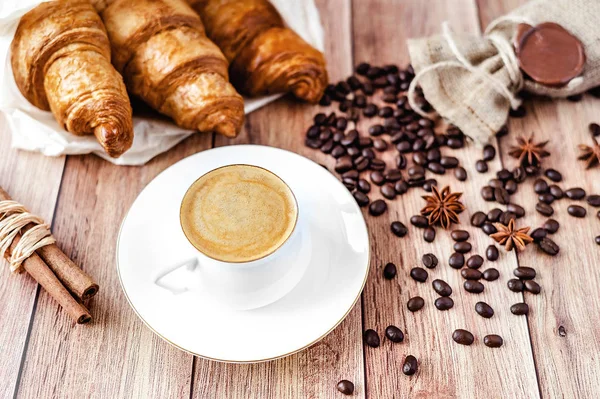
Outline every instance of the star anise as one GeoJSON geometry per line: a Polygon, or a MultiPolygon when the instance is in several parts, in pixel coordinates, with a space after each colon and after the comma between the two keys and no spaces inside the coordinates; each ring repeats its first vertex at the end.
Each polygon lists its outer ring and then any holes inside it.
{"type": "Polygon", "coordinates": [[[517,139],[517,145],[511,146],[509,153],[513,158],[517,158],[522,166],[539,166],[543,158],[547,157],[551,154],[543,148],[548,144],[548,141],[537,143],[533,142],[534,135],[533,134],[528,138],[520,135],[517,139]]]}
{"type": "Polygon", "coordinates": [[[516,229],[514,218],[510,220],[507,226],[500,223],[493,223],[497,230],[496,233],[489,235],[500,244],[505,246],[505,250],[509,251],[516,247],[516,249],[521,251],[525,249],[525,246],[534,241],[527,233],[531,228],[527,227],[516,229]]]}
{"type": "Polygon", "coordinates": [[[600,144],[593,137],[594,145],[592,146],[588,146],[581,143],[578,147],[581,153],[578,159],[584,161],[586,164],[586,170],[596,165],[600,164],[600,144]]]}
{"type": "Polygon", "coordinates": [[[459,223],[458,215],[466,208],[464,206],[459,200],[463,193],[451,193],[448,186],[439,191],[436,186],[432,186],[432,195],[428,195],[421,197],[427,201],[427,203],[425,207],[420,211],[423,216],[428,216],[429,225],[433,225],[438,224],[445,229],[449,228],[452,223],[459,223]]]}

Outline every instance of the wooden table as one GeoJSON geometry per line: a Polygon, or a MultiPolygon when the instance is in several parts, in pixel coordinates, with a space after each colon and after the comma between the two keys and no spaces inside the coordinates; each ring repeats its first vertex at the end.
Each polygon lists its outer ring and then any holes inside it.
{"type": "MultiPolygon", "coordinates": [[[[562,200],[553,206],[562,225],[554,239],[563,245],[559,256],[551,258],[532,246],[520,255],[503,252],[495,264],[502,276],[478,295],[464,293],[460,274],[446,265],[452,248],[449,234],[438,230],[438,239],[427,245],[413,226],[403,240],[388,233],[391,220],[407,221],[422,205],[421,190],[414,190],[394,202],[386,214],[378,218],[368,217],[373,253],[371,272],[361,301],[337,329],[310,349],[277,361],[253,365],[228,365],[195,358],[170,346],[148,330],[129,307],[119,285],[114,262],[116,237],[122,218],[140,190],[163,169],[185,157],[208,148],[235,143],[257,143],[293,150],[332,167],[333,160],[303,146],[304,133],[317,109],[285,98],[247,116],[244,132],[234,141],[208,135],[196,135],[142,167],[116,167],[94,156],[47,157],[10,149],[8,132],[0,132],[0,184],[13,196],[49,221],[63,250],[99,281],[101,292],[88,304],[95,318],[94,324],[77,327],[50,297],[27,276],[11,276],[5,264],[0,270],[0,397],[47,398],[51,397],[162,398],[324,398],[343,397],[334,387],[341,378],[353,381],[356,387],[355,397],[386,398],[415,397],[456,398],[598,398],[600,394],[600,249],[592,239],[600,233],[600,222],[590,206],[585,220],[572,219],[565,211],[570,201],[562,200]],[[505,285],[517,265],[534,266],[543,292],[537,296],[510,292],[505,285]],[[406,331],[406,342],[395,345],[386,340],[376,349],[362,345],[362,331],[371,327],[382,334],[391,323],[406,331]],[[433,278],[444,278],[454,289],[455,308],[442,313],[433,307],[435,295],[429,284],[433,278]],[[426,284],[418,284],[407,276],[425,252],[433,252],[442,260],[426,284]],[[455,328],[467,328],[476,335],[476,343],[470,347],[454,344],[450,335],[455,328]],[[410,378],[401,373],[402,359],[409,353],[420,359],[420,373],[410,378]],[[496,309],[495,317],[486,320],[474,313],[474,304],[483,299],[496,309]],[[417,294],[426,298],[426,308],[414,314],[406,311],[406,299],[417,294]],[[500,350],[484,347],[482,337],[488,333],[502,334],[506,342],[500,350]],[[383,265],[390,260],[400,266],[398,279],[389,282],[381,277],[383,265]],[[523,301],[531,306],[529,317],[510,315],[509,305],[523,301]]],[[[326,34],[327,57],[332,81],[347,77],[358,62],[408,64],[406,38],[439,33],[441,23],[447,19],[456,32],[477,33],[496,17],[519,5],[525,0],[317,0],[326,34]]],[[[586,172],[577,160],[576,144],[589,141],[587,124],[598,119],[600,100],[587,96],[580,102],[536,100],[527,104],[528,116],[510,121],[510,135],[497,142],[500,150],[488,173],[478,175],[473,166],[482,151],[472,145],[454,152],[468,169],[469,178],[464,184],[447,175],[439,183],[451,182],[453,190],[464,191],[467,211],[461,215],[462,226],[472,233],[473,253],[482,253],[492,240],[469,225],[469,213],[498,206],[481,200],[479,190],[502,166],[513,167],[516,162],[506,154],[516,135],[535,132],[538,140],[550,140],[551,163],[564,173],[563,187],[582,186],[590,192],[600,193],[600,168],[586,172]]],[[[526,205],[526,224],[538,227],[545,219],[534,211],[535,198],[530,181],[521,187],[514,201],[526,205]]]]}

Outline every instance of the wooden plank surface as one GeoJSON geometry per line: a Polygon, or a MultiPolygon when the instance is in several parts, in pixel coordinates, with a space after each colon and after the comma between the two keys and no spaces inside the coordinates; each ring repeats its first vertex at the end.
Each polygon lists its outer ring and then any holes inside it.
{"type": "MultiPolygon", "coordinates": [[[[498,262],[485,262],[482,268],[495,267],[501,272],[500,280],[483,284],[486,288],[483,294],[469,294],[462,289],[463,280],[458,271],[447,266],[453,243],[448,232],[438,228],[436,240],[430,245],[422,239],[422,230],[410,226],[409,219],[424,206],[423,189],[415,189],[389,203],[389,212],[377,218],[367,216],[374,249],[373,268],[363,295],[365,328],[375,329],[383,337],[386,326],[393,324],[405,331],[406,338],[403,344],[393,344],[386,339],[380,348],[366,348],[367,393],[374,398],[427,397],[446,398],[465,397],[509,397],[536,398],[538,391],[526,321],[511,314],[508,309],[521,296],[507,290],[505,284],[517,262],[514,254],[503,255],[498,262]],[[437,310],[433,303],[437,296],[430,283],[437,278],[445,280],[453,289],[454,308],[444,312],[437,310]],[[438,256],[440,263],[436,269],[429,271],[427,283],[417,283],[409,277],[410,268],[421,266],[421,255],[430,252],[438,256]],[[420,372],[411,378],[401,373],[403,359],[408,354],[415,355],[420,362],[420,372]],[[472,346],[461,346],[452,341],[452,332],[458,328],[467,329],[475,335],[476,341],[472,346]],[[401,240],[390,233],[390,221],[399,220],[409,227],[409,234],[401,240]],[[475,314],[474,307],[477,301],[484,301],[494,308],[495,314],[490,320],[475,314]],[[483,345],[483,337],[488,334],[500,334],[506,342],[502,348],[492,349],[483,345]],[[425,299],[426,307],[415,313],[408,312],[406,301],[417,294],[425,299]],[[398,277],[390,282],[382,278],[382,268],[388,261],[398,265],[398,277]]],[[[409,61],[405,39],[439,33],[443,20],[448,20],[455,31],[477,33],[479,29],[476,5],[472,0],[441,1],[411,1],[372,0],[365,2],[356,0],[354,4],[354,53],[357,62],[364,61],[376,64],[397,63],[405,66],[409,61]]],[[[470,231],[473,249],[466,257],[477,253],[483,256],[491,240],[481,231],[470,226],[470,214],[480,210],[487,211],[498,205],[485,203],[479,195],[479,189],[500,167],[499,158],[490,163],[490,173],[478,174],[474,168],[475,161],[481,158],[481,149],[471,144],[462,150],[442,149],[443,154],[457,156],[470,175],[466,182],[459,184],[450,171],[437,181],[440,188],[449,183],[452,190],[466,193],[463,201],[468,210],[461,215],[460,228],[470,231]]],[[[388,167],[393,165],[393,157],[387,157],[388,167]]],[[[371,121],[361,128],[366,130],[371,121]]]]}
{"type": "MultiPolygon", "coordinates": [[[[530,248],[519,256],[519,265],[535,267],[539,273],[535,280],[542,286],[542,295],[525,294],[525,302],[530,305],[529,325],[542,396],[546,398],[595,398],[600,396],[600,297],[597,292],[600,285],[600,247],[594,243],[594,237],[600,234],[600,220],[596,215],[599,210],[590,206],[585,202],[563,199],[551,204],[556,212],[552,217],[560,222],[561,228],[551,237],[562,247],[557,257],[547,256],[536,248],[530,248]],[[576,219],[567,214],[567,207],[572,204],[584,205],[588,213],[586,219],[576,219]]],[[[506,156],[507,148],[518,134],[535,133],[536,140],[542,141],[549,140],[548,150],[552,155],[544,161],[544,167],[553,167],[562,173],[563,181],[557,184],[563,188],[582,187],[590,194],[600,194],[600,168],[585,170],[582,162],[576,160],[578,155],[577,144],[592,144],[587,125],[591,122],[600,122],[599,112],[600,100],[587,94],[580,103],[561,100],[536,99],[526,102],[527,116],[521,119],[511,119],[510,126],[511,135],[503,139],[503,162],[508,165],[515,165],[515,160],[506,156]]],[[[534,208],[538,199],[533,190],[533,181],[521,186],[515,200],[525,206],[527,212],[526,223],[534,227],[540,227],[547,218],[536,212],[534,208]]],[[[525,0],[506,0],[491,2],[479,0],[482,27],[487,25],[493,19],[523,4],[525,0]]]]}

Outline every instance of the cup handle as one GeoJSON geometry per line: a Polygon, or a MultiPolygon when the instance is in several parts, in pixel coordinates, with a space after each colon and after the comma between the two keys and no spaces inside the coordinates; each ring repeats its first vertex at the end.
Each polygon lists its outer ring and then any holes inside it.
{"type": "Polygon", "coordinates": [[[165,277],[169,276],[172,273],[182,268],[185,268],[186,273],[182,273],[181,276],[185,276],[190,274],[195,271],[199,264],[198,259],[196,258],[192,258],[185,261],[172,265],[161,270],[156,273],[153,279],[154,284],[161,288],[169,291],[175,295],[179,295],[190,290],[184,283],[190,280],[186,278],[182,284],[178,284],[175,282],[165,281],[165,277]]]}

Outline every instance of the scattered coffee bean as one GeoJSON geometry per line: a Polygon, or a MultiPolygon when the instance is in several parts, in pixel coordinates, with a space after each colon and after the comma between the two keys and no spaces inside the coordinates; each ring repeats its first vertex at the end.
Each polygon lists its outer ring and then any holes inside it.
{"type": "Polygon", "coordinates": [[[437,309],[441,311],[443,311],[451,309],[454,305],[454,301],[449,297],[440,297],[435,300],[434,304],[437,309]]]}
{"type": "Polygon", "coordinates": [[[400,195],[401,195],[407,192],[409,187],[408,186],[407,182],[403,181],[399,181],[395,183],[394,188],[397,194],[400,195]]]}
{"type": "Polygon", "coordinates": [[[421,228],[425,228],[429,226],[429,223],[427,218],[423,216],[419,215],[415,215],[411,217],[410,222],[416,227],[421,228]]]}
{"type": "Polygon", "coordinates": [[[573,200],[578,200],[583,199],[586,195],[586,193],[584,189],[580,188],[572,188],[567,190],[566,190],[564,194],[569,198],[573,200]]]}
{"type": "Polygon", "coordinates": [[[541,292],[541,288],[539,284],[536,282],[532,280],[526,280],[524,283],[525,290],[535,295],[539,294],[541,292]]]}
{"type": "Polygon", "coordinates": [[[555,199],[555,197],[549,193],[542,193],[544,194],[539,194],[538,199],[539,201],[549,205],[553,203],[555,199]]]}
{"type": "Polygon", "coordinates": [[[578,205],[570,205],[567,209],[568,213],[572,216],[577,218],[581,218],[585,217],[587,213],[586,209],[578,205]]]}
{"type": "Polygon", "coordinates": [[[564,194],[563,190],[557,185],[552,185],[549,187],[549,191],[552,196],[556,199],[560,199],[563,198],[564,194]]]}
{"type": "Polygon", "coordinates": [[[466,280],[463,284],[464,289],[468,292],[473,293],[479,293],[483,292],[485,287],[484,286],[481,282],[472,280],[466,280]]]}
{"type": "Polygon", "coordinates": [[[426,242],[430,243],[434,241],[436,236],[436,232],[434,228],[430,226],[429,226],[425,228],[423,232],[423,237],[426,242]]]}
{"type": "Polygon", "coordinates": [[[464,268],[462,269],[461,270],[461,275],[464,279],[471,280],[478,280],[482,278],[482,273],[479,271],[474,269],[464,268]]]}
{"type": "Polygon", "coordinates": [[[474,338],[473,334],[466,330],[462,329],[458,329],[454,331],[452,335],[452,339],[457,343],[463,345],[470,345],[474,342],[474,338]]]}
{"type": "Polygon", "coordinates": [[[521,266],[523,267],[518,267],[514,269],[513,274],[518,278],[522,280],[530,280],[535,278],[536,276],[536,272],[534,268],[529,267],[521,266]]]}
{"type": "Polygon", "coordinates": [[[595,137],[598,136],[600,136],[600,126],[598,123],[594,123],[594,122],[589,124],[589,130],[591,135],[595,137]]]}
{"type": "Polygon", "coordinates": [[[547,236],[548,231],[544,228],[537,228],[529,235],[533,238],[534,242],[539,242],[544,238],[547,236]]]}
{"type": "Polygon", "coordinates": [[[478,160],[475,165],[476,171],[480,173],[485,173],[488,171],[488,167],[487,163],[483,160],[478,160]]]}
{"type": "Polygon", "coordinates": [[[459,166],[459,161],[456,157],[448,156],[444,156],[440,158],[440,163],[444,168],[449,169],[455,168],[459,166]]]}
{"type": "Polygon", "coordinates": [[[360,207],[364,207],[368,205],[370,201],[368,196],[362,192],[360,191],[356,191],[352,194],[357,203],[360,207]]]}
{"type": "Polygon", "coordinates": [[[391,169],[384,174],[386,181],[391,182],[395,182],[401,180],[402,180],[402,172],[398,169],[391,169]]]}
{"type": "Polygon", "coordinates": [[[332,149],[331,154],[332,156],[337,159],[345,155],[346,153],[346,149],[340,145],[337,145],[332,149]]]}
{"type": "Polygon", "coordinates": [[[388,146],[387,142],[385,140],[378,138],[374,140],[373,141],[373,146],[377,151],[382,152],[386,150],[387,150],[388,146]]]}
{"type": "Polygon", "coordinates": [[[494,311],[492,307],[486,303],[484,302],[477,302],[475,306],[475,309],[476,313],[485,318],[490,318],[494,315],[494,311]]]}
{"type": "Polygon", "coordinates": [[[496,227],[492,224],[487,222],[483,224],[482,229],[483,230],[485,234],[490,235],[496,233],[497,231],[496,227]]]}
{"type": "Polygon", "coordinates": [[[390,262],[385,265],[383,272],[384,278],[388,279],[389,280],[395,277],[397,273],[397,269],[395,264],[390,262]]]}
{"type": "Polygon", "coordinates": [[[375,330],[371,329],[367,329],[364,333],[364,335],[363,335],[365,343],[369,346],[374,348],[379,347],[380,343],[380,339],[378,334],[375,330]]]}
{"type": "Polygon", "coordinates": [[[387,183],[383,185],[382,185],[380,189],[382,195],[386,198],[392,200],[396,197],[396,192],[392,184],[391,183],[387,183]]]}
{"type": "Polygon", "coordinates": [[[354,384],[351,382],[347,380],[340,380],[342,381],[338,382],[337,387],[338,391],[345,395],[352,395],[354,392],[354,384]]]}
{"type": "Polygon", "coordinates": [[[511,195],[517,192],[518,190],[518,183],[514,180],[510,180],[505,183],[504,187],[507,191],[511,195]]]}
{"type": "Polygon", "coordinates": [[[551,239],[548,237],[544,237],[538,244],[539,248],[548,255],[555,256],[559,253],[560,249],[558,245],[551,239]]]}
{"type": "Polygon", "coordinates": [[[595,243],[599,245],[600,245],[600,235],[599,235],[595,237],[595,243]]]}
{"type": "Polygon", "coordinates": [[[399,237],[404,237],[408,232],[408,230],[406,226],[402,223],[398,221],[395,221],[391,223],[391,230],[393,234],[399,237]]]}
{"type": "Polygon", "coordinates": [[[539,178],[535,180],[534,185],[534,190],[536,194],[542,194],[547,192],[549,188],[547,182],[543,179],[539,178]]]}
{"type": "Polygon", "coordinates": [[[500,216],[499,221],[500,223],[507,226],[509,223],[511,219],[515,219],[517,218],[515,214],[511,212],[507,211],[508,212],[503,212],[500,216]]]}
{"type": "Polygon", "coordinates": [[[499,257],[499,252],[497,247],[493,245],[489,245],[486,250],[486,258],[490,261],[496,261],[499,257]]]}
{"type": "Polygon", "coordinates": [[[418,267],[414,267],[416,268],[412,268],[410,272],[410,276],[416,281],[420,282],[424,282],[428,279],[428,274],[426,270],[422,268],[418,267]]]}
{"type": "Polygon", "coordinates": [[[374,136],[378,136],[384,133],[384,128],[382,125],[378,124],[372,126],[370,126],[368,130],[369,135],[374,136]]]}
{"type": "Polygon", "coordinates": [[[587,202],[590,206],[598,208],[599,206],[600,208],[600,195],[591,195],[587,197],[587,202]]]}
{"type": "Polygon", "coordinates": [[[410,376],[415,374],[418,370],[418,363],[417,359],[413,356],[411,355],[407,355],[403,362],[402,371],[405,375],[410,376]]]}
{"type": "Polygon", "coordinates": [[[488,212],[486,217],[489,222],[493,223],[498,221],[503,212],[502,210],[498,208],[494,208],[488,212]]]}
{"type": "Polygon", "coordinates": [[[494,159],[496,155],[496,151],[494,147],[493,146],[488,144],[483,149],[483,160],[486,161],[490,161],[494,159]]]}
{"type": "Polygon", "coordinates": [[[455,252],[450,256],[449,261],[449,265],[453,268],[458,269],[462,268],[465,262],[465,259],[463,254],[458,252],[455,252]]]}
{"type": "Polygon", "coordinates": [[[503,340],[501,336],[499,335],[494,334],[490,334],[485,336],[483,341],[485,345],[491,348],[497,348],[502,346],[503,344],[503,340]]]}
{"type": "Polygon", "coordinates": [[[343,173],[349,171],[353,166],[352,158],[348,156],[343,156],[339,158],[336,160],[335,171],[339,173],[343,173]]]}
{"type": "Polygon", "coordinates": [[[522,281],[517,279],[511,279],[507,282],[507,286],[509,289],[510,290],[514,292],[522,292],[524,289],[524,285],[522,281]]]}
{"type": "MultiPolygon", "coordinates": [[[[355,189],[356,183],[354,179],[348,178],[342,178],[342,182],[347,189],[351,191],[352,191],[355,189]]],[[[361,193],[359,194],[363,194],[363,195],[365,194],[361,193]]]]}
{"type": "Polygon", "coordinates": [[[551,216],[554,212],[553,208],[549,205],[542,202],[538,202],[536,205],[535,209],[541,214],[545,216],[551,216]]]}
{"type": "Polygon", "coordinates": [[[431,192],[432,190],[432,186],[437,186],[437,181],[434,179],[429,179],[425,181],[423,185],[423,189],[428,192],[431,192]]]}
{"type": "Polygon", "coordinates": [[[518,315],[527,315],[529,312],[529,308],[527,304],[525,303],[518,303],[511,306],[510,310],[513,314],[518,315]]]}
{"type": "Polygon", "coordinates": [[[468,242],[464,241],[466,242],[456,242],[453,247],[455,251],[459,253],[463,253],[463,254],[471,251],[472,247],[472,245],[468,242]]]}
{"type": "Polygon", "coordinates": [[[487,281],[494,281],[498,279],[499,277],[499,272],[497,269],[493,268],[488,268],[490,269],[486,269],[483,273],[483,278],[487,281]]]}
{"type": "Polygon", "coordinates": [[[483,257],[480,257],[482,256],[476,254],[476,255],[471,256],[467,261],[467,267],[471,269],[477,269],[481,267],[484,261],[483,257]]]}
{"type": "Polygon", "coordinates": [[[543,228],[550,234],[553,234],[557,232],[559,228],[560,227],[559,222],[554,219],[549,219],[543,224],[543,228]]]}
{"type": "Polygon", "coordinates": [[[494,201],[495,199],[495,190],[493,187],[489,186],[485,186],[481,188],[481,194],[482,198],[486,201],[494,201]]]}
{"type": "Polygon", "coordinates": [[[373,159],[370,164],[370,168],[375,171],[381,171],[385,169],[386,167],[386,165],[384,161],[379,159],[373,159]]]}
{"type": "Polygon", "coordinates": [[[379,216],[383,214],[387,209],[387,205],[385,201],[380,199],[373,201],[369,206],[369,213],[373,216],[379,216]]]}
{"type": "Polygon", "coordinates": [[[507,190],[501,187],[499,187],[494,189],[494,196],[497,202],[504,205],[508,204],[510,201],[510,195],[507,191],[507,190]]]}
{"type": "Polygon", "coordinates": [[[364,179],[358,179],[357,184],[357,189],[362,192],[365,193],[369,193],[371,189],[371,186],[369,182],[364,179]]]}
{"type": "Polygon", "coordinates": [[[386,328],[385,332],[385,336],[391,341],[395,343],[399,343],[403,341],[404,339],[404,334],[398,327],[391,325],[386,328]]]}
{"type": "Polygon", "coordinates": [[[462,181],[466,181],[467,177],[467,173],[465,169],[462,167],[458,167],[454,170],[454,174],[457,180],[462,181]]]}
{"type": "Polygon", "coordinates": [[[422,262],[424,266],[430,269],[431,269],[435,268],[438,264],[438,258],[433,254],[429,253],[422,256],[422,262]]]}
{"type": "Polygon", "coordinates": [[[507,211],[512,213],[516,215],[517,218],[520,218],[524,216],[525,214],[525,209],[521,206],[517,204],[511,203],[510,202],[507,206],[507,211]]]}
{"type": "Polygon", "coordinates": [[[451,236],[454,241],[460,242],[468,240],[468,239],[470,236],[468,232],[464,230],[454,230],[451,232],[451,236]]]}
{"type": "Polygon", "coordinates": [[[547,169],[544,174],[549,179],[555,182],[559,182],[562,181],[562,177],[561,173],[554,169],[547,169]]]}
{"type": "Polygon", "coordinates": [[[486,214],[482,212],[477,212],[473,214],[471,218],[471,223],[473,226],[480,227],[485,223],[486,219],[486,214]]]}
{"type": "Polygon", "coordinates": [[[498,171],[496,175],[497,175],[497,178],[502,181],[505,182],[512,178],[513,177],[511,172],[506,169],[501,169],[503,170],[498,171]]]}
{"type": "Polygon", "coordinates": [[[432,282],[432,286],[433,288],[440,296],[445,297],[450,296],[452,293],[452,289],[449,284],[445,282],[446,281],[439,279],[437,279],[432,282]]]}
{"type": "Polygon", "coordinates": [[[411,312],[415,312],[423,308],[424,304],[424,300],[422,297],[416,296],[417,297],[410,298],[407,303],[407,307],[411,312]]]}

